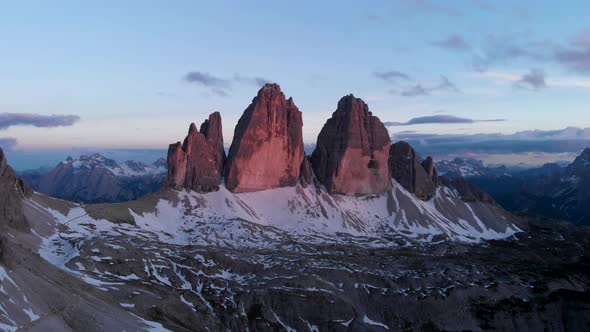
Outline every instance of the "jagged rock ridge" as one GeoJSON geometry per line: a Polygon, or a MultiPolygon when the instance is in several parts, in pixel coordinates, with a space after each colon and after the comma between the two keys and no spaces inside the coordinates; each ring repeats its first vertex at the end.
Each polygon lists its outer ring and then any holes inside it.
{"type": "Polygon", "coordinates": [[[312,167],[319,181],[324,184],[329,192],[350,195],[383,193],[391,188],[390,173],[388,165],[389,148],[391,143],[387,130],[381,121],[369,111],[368,105],[351,94],[342,98],[338,103],[337,109],[323,127],[318,137],[316,147],[311,156],[312,167]]]}
{"type": "Polygon", "coordinates": [[[407,190],[423,200],[429,200],[435,193],[438,181],[438,177],[431,158],[427,160],[423,163],[417,155],[414,149],[406,142],[402,141],[392,144],[389,155],[389,165],[392,176],[395,180],[407,190]]]}
{"type": "Polygon", "coordinates": [[[190,125],[188,134],[183,143],[178,142],[169,146],[167,159],[168,163],[168,177],[166,181],[166,186],[177,189],[184,188],[202,192],[207,192],[219,190],[225,158],[225,153],[223,149],[223,143],[221,119],[219,112],[215,112],[210,115],[208,119],[201,126],[201,131],[198,131],[194,122],[190,125]]]}

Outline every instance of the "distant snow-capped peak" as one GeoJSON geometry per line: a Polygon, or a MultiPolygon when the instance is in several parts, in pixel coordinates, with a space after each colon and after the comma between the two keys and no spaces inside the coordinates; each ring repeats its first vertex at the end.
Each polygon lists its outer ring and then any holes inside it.
{"type": "Polygon", "coordinates": [[[63,165],[72,165],[74,172],[83,171],[89,171],[97,169],[105,169],[113,174],[114,176],[121,177],[154,176],[166,174],[167,170],[166,163],[162,157],[152,164],[148,164],[141,162],[129,160],[123,163],[119,164],[115,161],[97,153],[87,155],[81,155],[78,160],[70,157],[60,163],[63,165]]]}

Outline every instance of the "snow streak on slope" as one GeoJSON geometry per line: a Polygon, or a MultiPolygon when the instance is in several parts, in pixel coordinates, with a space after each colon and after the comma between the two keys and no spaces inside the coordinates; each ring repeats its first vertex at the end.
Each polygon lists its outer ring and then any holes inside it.
{"type": "Polygon", "coordinates": [[[233,194],[223,187],[217,192],[202,194],[184,191],[178,192],[179,200],[177,204],[163,199],[159,201],[155,212],[139,214],[129,210],[140,228],[158,233],[162,241],[180,244],[213,244],[233,246],[261,246],[292,237],[315,243],[338,241],[349,241],[354,238],[371,239],[373,245],[390,245],[388,238],[398,236],[429,241],[436,235],[453,240],[468,242],[509,237],[520,230],[507,219],[504,211],[497,207],[477,202],[468,203],[461,200],[457,193],[447,188],[439,188],[434,198],[426,202],[419,200],[394,182],[394,189],[389,193],[381,195],[354,197],[327,194],[323,189],[295,187],[288,187],[251,193],[233,194]],[[257,239],[264,240],[261,244],[257,239]]]}

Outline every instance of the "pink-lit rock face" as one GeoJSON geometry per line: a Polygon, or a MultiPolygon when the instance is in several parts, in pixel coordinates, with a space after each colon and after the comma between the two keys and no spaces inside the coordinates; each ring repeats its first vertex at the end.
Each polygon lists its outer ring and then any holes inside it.
{"type": "Polygon", "coordinates": [[[370,112],[367,105],[361,99],[355,98],[352,94],[342,98],[338,103],[337,109],[322,129],[318,137],[316,148],[313,153],[311,159],[313,171],[321,183],[325,185],[329,192],[350,195],[383,193],[391,188],[391,179],[388,165],[389,151],[391,141],[387,130],[381,121],[370,112]]]}
{"type": "Polygon", "coordinates": [[[201,126],[201,132],[198,131],[194,123],[190,126],[188,135],[182,145],[180,142],[170,145],[167,158],[168,164],[168,177],[166,182],[166,186],[178,189],[185,188],[202,192],[207,192],[219,190],[225,159],[225,153],[223,149],[223,143],[221,121],[221,116],[217,112],[210,115],[208,119],[201,126]]]}
{"type": "Polygon", "coordinates": [[[227,188],[234,192],[249,192],[288,186],[293,186],[297,184],[304,155],[302,132],[302,115],[290,97],[287,101],[278,84],[266,84],[258,93],[240,119],[235,129],[233,141],[230,149],[225,171],[225,179],[227,188]]]}

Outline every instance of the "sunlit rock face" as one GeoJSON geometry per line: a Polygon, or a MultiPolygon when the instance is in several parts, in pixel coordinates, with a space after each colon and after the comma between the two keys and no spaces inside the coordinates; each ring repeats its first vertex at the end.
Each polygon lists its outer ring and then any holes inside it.
{"type": "Polygon", "coordinates": [[[229,152],[225,173],[226,188],[234,192],[250,192],[296,185],[299,180],[302,163],[305,158],[302,134],[302,114],[294,103],[292,98],[287,99],[278,84],[266,84],[258,93],[241,117],[235,129],[234,136],[229,152]]]}
{"type": "Polygon", "coordinates": [[[372,115],[366,103],[362,100],[351,95],[342,98],[338,103],[337,109],[321,130],[317,140],[316,148],[311,157],[312,167],[317,178],[327,189],[331,193],[351,195],[383,193],[391,188],[390,172],[388,166],[388,158],[391,141],[387,130],[378,117],[372,115]]]}
{"type": "Polygon", "coordinates": [[[223,149],[223,143],[221,117],[217,112],[210,115],[208,119],[201,126],[201,131],[198,131],[194,123],[190,126],[188,135],[182,144],[179,142],[170,145],[167,158],[168,164],[168,177],[166,183],[167,187],[179,189],[184,188],[202,192],[218,191],[221,181],[225,158],[225,153],[223,149]]]}

